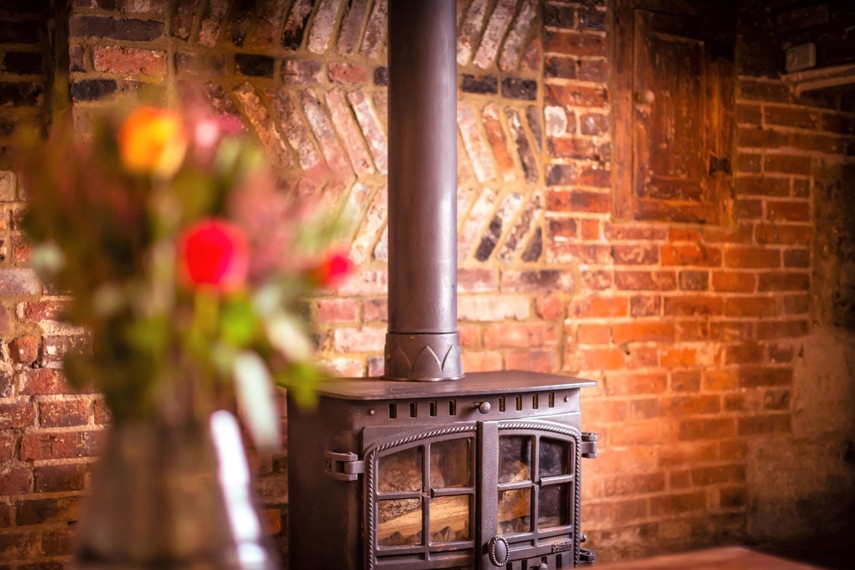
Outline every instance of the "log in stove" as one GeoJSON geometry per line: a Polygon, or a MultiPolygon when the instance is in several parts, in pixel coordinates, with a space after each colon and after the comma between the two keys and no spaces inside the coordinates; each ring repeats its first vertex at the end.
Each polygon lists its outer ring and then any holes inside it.
{"type": "Polygon", "coordinates": [[[595,382],[555,375],[516,371],[463,374],[456,318],[456,2],[452,0],[389,0],[389,322],[383,379],[330,380],[319,387],[319,408],[310,412],[288,404],[289,486],[289,549],[291,569],[472,569],[541,570],[573,567],[594,557],[580,546],[580,458],[596,456],[596,434],[581,432],[580,389],[595,382]]]}

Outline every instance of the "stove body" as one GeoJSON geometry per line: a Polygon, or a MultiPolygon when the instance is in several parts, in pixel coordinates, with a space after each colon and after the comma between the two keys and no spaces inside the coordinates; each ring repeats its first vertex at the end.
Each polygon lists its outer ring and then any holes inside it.
{"type": "Polygon", "coordinates": [[[368,569],[546,569],[575,567],[590,557],[580,547],[580,458],[596,455],[596,436],[580,432],[580,389],[594,382],[554,375],[514,371],[471,374],[457,382],[408,383],[361,379],[330,382],[322,387],[318,411],[306,412],[289,404],[290,550],[291,568],[368,569]]]}

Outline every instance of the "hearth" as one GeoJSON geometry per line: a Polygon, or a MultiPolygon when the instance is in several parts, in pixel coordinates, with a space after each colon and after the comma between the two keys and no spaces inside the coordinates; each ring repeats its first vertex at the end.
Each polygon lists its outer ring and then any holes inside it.
{"type": "Polygon", "coordinates": [[[463,374],[456,318],[456,2],[452,0],[391,0],[388,5],[389,31],[389,315],[384,379],[332,380],[321,385],[318,410],[307,412],[288,402],[290,560],[292,569],[314,568],[483,569],[530,570],[574,567],[595,557],[581,547],[580,514],[581,457],[596,457],[596,434],[581,432],[580,389],[596,383],[558,375],[516,371],[463,374]]]}

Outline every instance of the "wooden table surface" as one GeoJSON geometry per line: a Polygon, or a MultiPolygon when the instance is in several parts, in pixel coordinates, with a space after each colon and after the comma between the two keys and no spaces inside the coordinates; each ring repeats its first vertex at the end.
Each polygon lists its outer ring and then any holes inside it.
{"type": "Polygon", "coordinates": [[[593,567],[599,570],[756,570],[816,570],[818,567],[796,562],[757,552],[741,547],[724,547],[680,554],[660,556],[651,558],[607,564],[598,564],[593,567]]]}

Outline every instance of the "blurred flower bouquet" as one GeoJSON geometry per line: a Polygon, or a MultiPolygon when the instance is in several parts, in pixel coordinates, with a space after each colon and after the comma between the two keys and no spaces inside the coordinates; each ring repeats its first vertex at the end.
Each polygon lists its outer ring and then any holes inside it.
{"type": "Polygon", "coordinates": [[[92,353],[67,357],[65,374],[74,386],[93,385],[104,394],[115,421],[191,411],[202,417],[236,399],[258,446],[278,446],[280,422],[273,392],[274,383],[286,387],[299,402],[311,402],[318,371],[311,362],[313,347],[302,299],[316,288],[331,286],[349,271],[349,261],[331,247],[341,225],[340,207],[310,201],[280,187],[259,149],[235,118],[214,116],[197,103],[178,109],[148,106],[116,107],[94,118],[92,132],[82,137],[67,123],[57,122],[45,142],[34,135],[22,142],[22,169],[30,202],[25,224],[34,245],[30,261],[40,274],[72,297],[66,319],[92,334],[92,353]]]}

